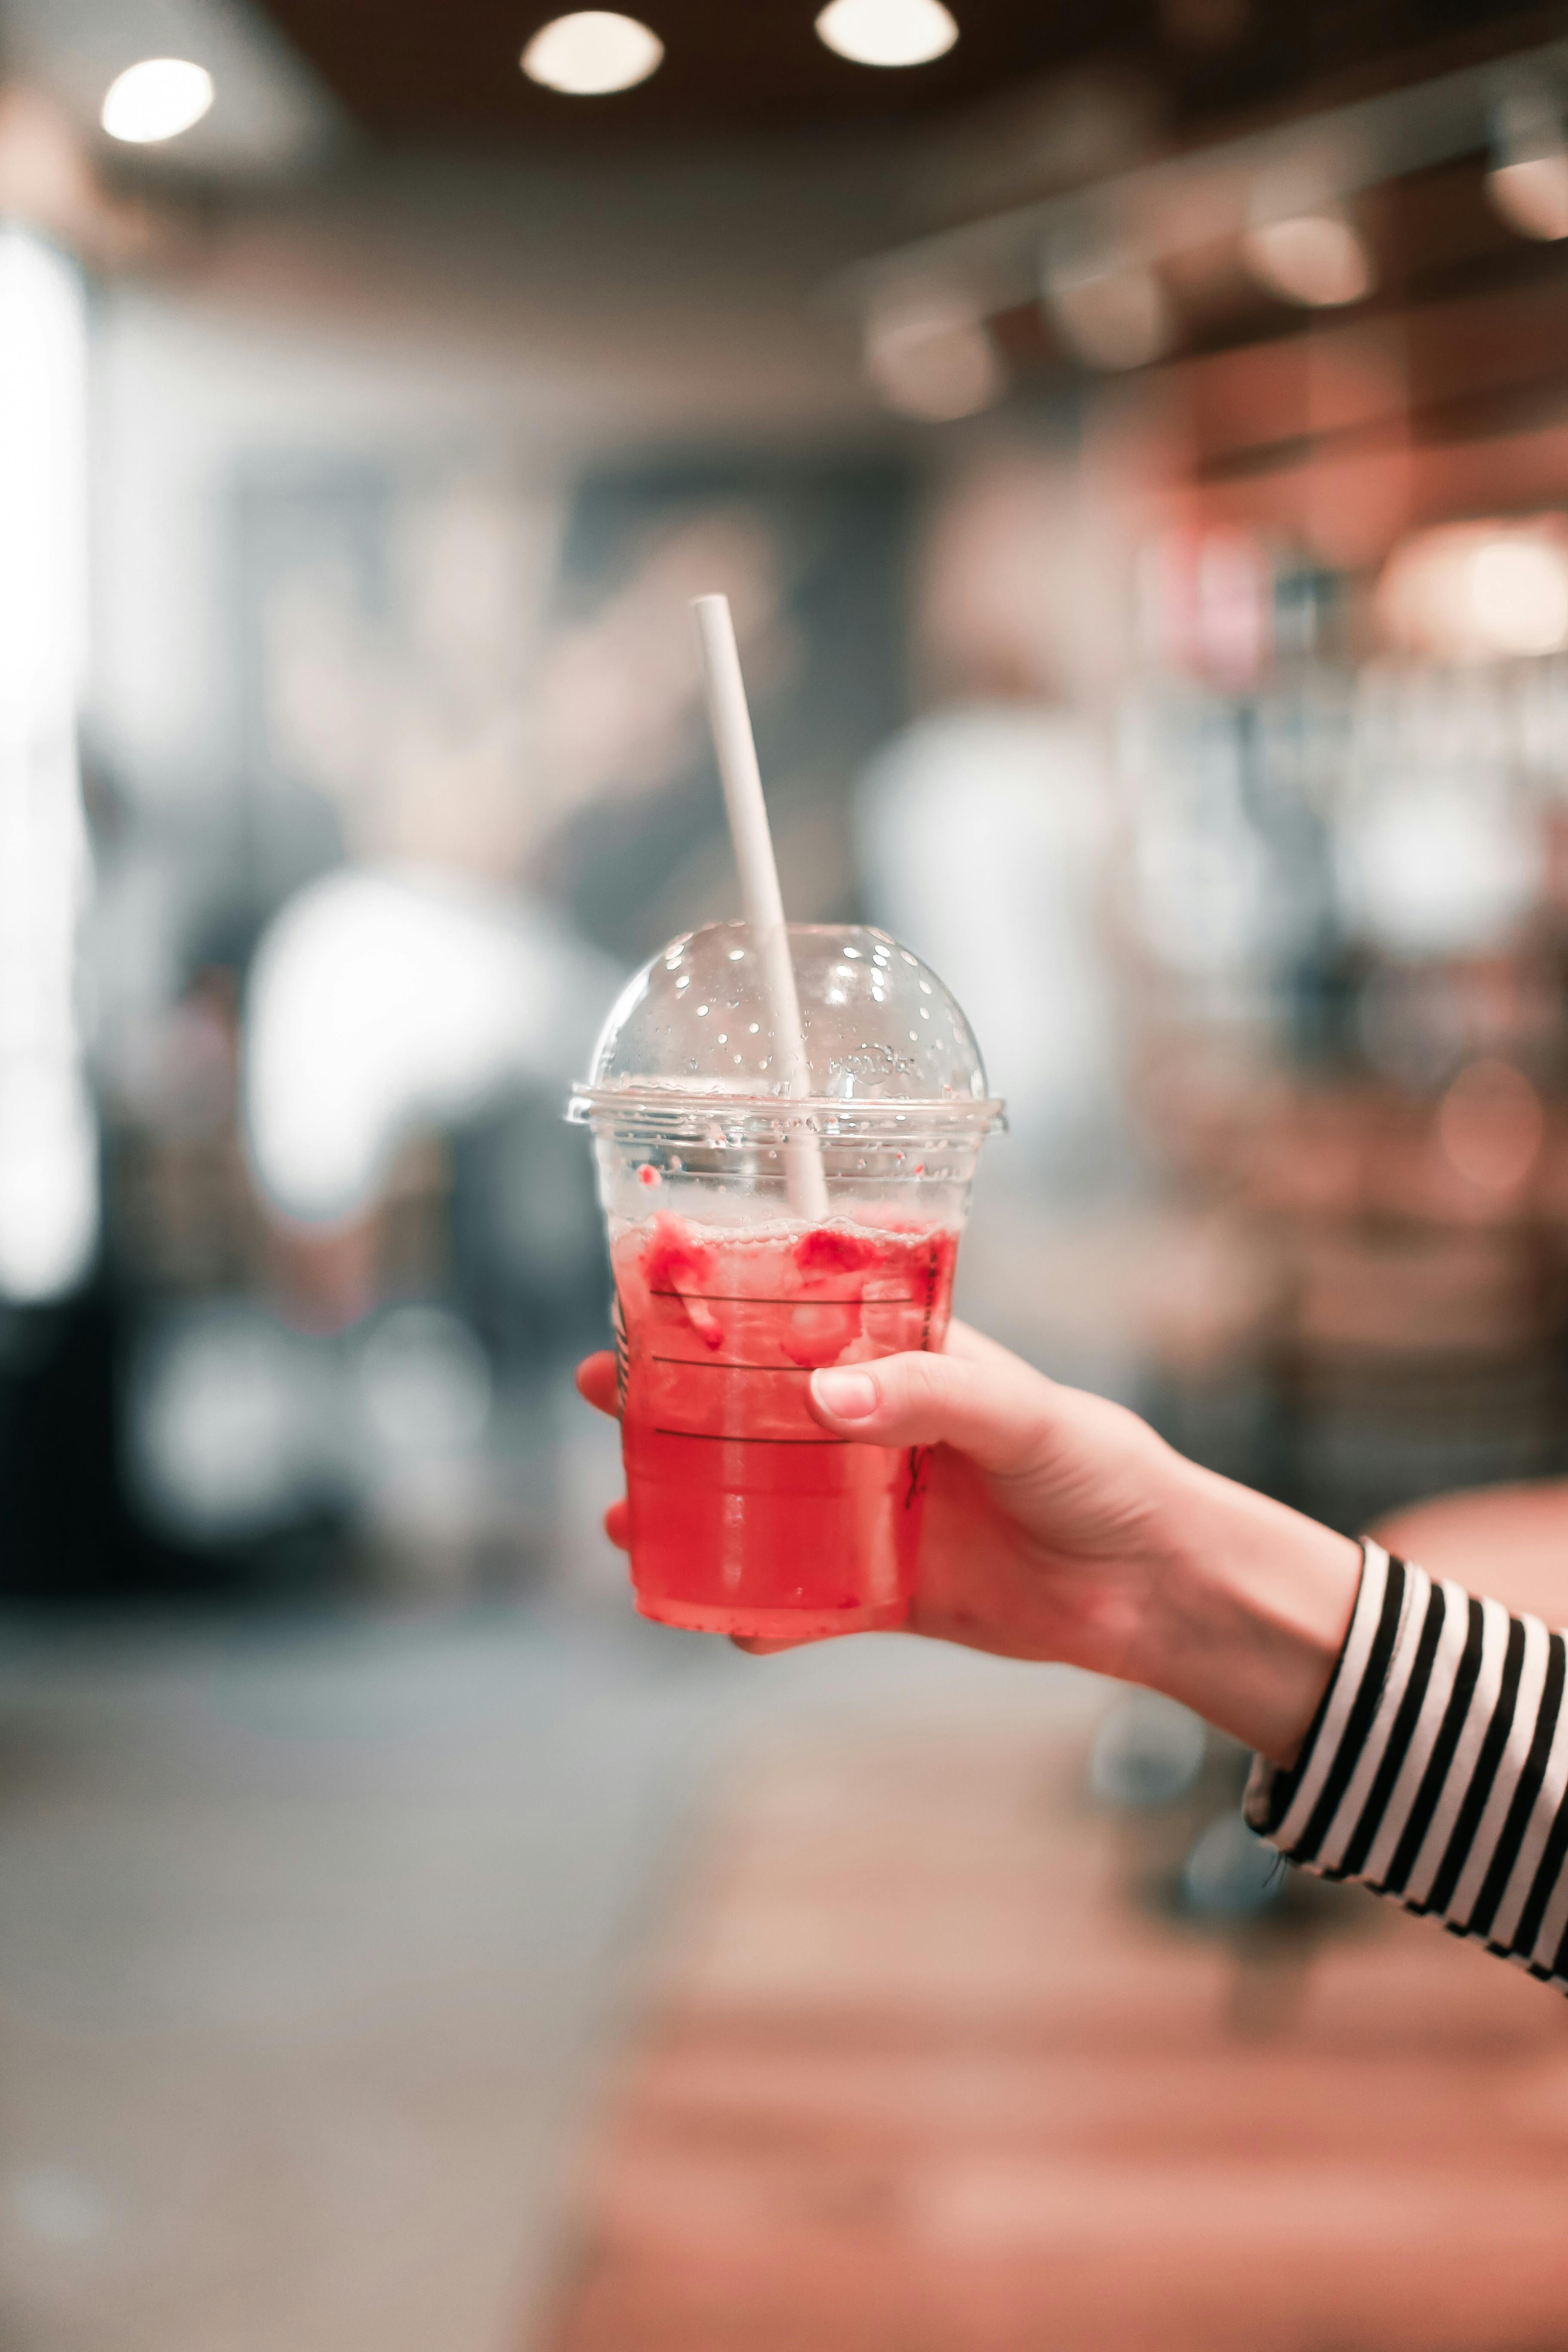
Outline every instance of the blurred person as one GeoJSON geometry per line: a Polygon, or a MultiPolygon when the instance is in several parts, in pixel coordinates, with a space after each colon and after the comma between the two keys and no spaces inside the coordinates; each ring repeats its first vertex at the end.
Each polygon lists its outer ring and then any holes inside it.
{"type": "Polygon", "coordinates": [[[918,566],[916,634],[923,676],[935,686],[931,704],[891,738],[860,773],[853,810],[861,887],[869,917],[941,973],[985,1045],[989,1077],[1007,1103],[1014,1148],[986,1176],[1037,1203],[1076,1204],[1101,1190],[1108,1171],[1125,1160],[1114,984],[1102,919],[1112,820],[1111,763],[1094,717],[1115,677],[1116,604],[1106,561],[1104,520],[1091,510],[1077,456],[999,441],[958,467],[931,519],[918,566]]]}
{"type": "Polygon", "coordinates": [[[989,1076],[1008,1103],[1016,1180],[1032,1192],[1075,1198],[1100,1178],[1121,1141],[1112,981],[1100,926],[1103,878],[1110,837],[1110,779],[1092,727],[1029,676],[997,660],[969,693],[914,720],[875,757],[858,783],[854,816],[863,888],[872,919],[942,974],[986,1045],[989,1076]]]}
{"type": "Polygon", "coordinates": [[[264,927],[247,990],[243,1086],[246,1136],[258,1192],[270,1222],[279,1285],[300,1320],[335,1329],[356,1322],[377,1302],[377,1216],[401,1150],[422,1132],[464,1133],[531,1095],[554,1097],[575,1072],[620,971],[523,878],[561,814],[559,782],[529,735],[528,664],[519,649],[536,631],[557,560],[561,519],[551,503],[520,496],[503,483],[461,477],[436,484],[398,509],[385,548],[395,625],[366,609],[363,584],[331,551],[282,571],[262,612],[267,738],[272,764],[334,813],[347,857],[291,893],[264,927]]]}
{"type": "Polygon", "coordinates": [[[329,1326],[354,1320],[374,1299],[373,1216],[399,1147],[422,1129],[471,1122],[503,1096],[534,1087],[563,1088],[586,1054],[600,1006],[618,978],[613,966],[525,893],[438,866],[342,866],[312,883],[289,901],[265,932],[250,978],[245,1064],[247,1126],[252,1162],[296,1291],[329,1326]]]}
{"type": "MultiPolygon", "coordinates": [[[[929,1494],[909,1629],[1006,1657],[1066,1663],[1165,1694],[1258,1752],[1245,1800],[1247,1822],[1289,1859],[1327,1876],[1354,1879],[1554,1982],[1568,1985],[1568,1719],[1563,1710],[1565,1640],[1536,1616],[1405,1562],[1370,1537],[1358,1543],[1180,1455],[1126,1408],[1050,1381],[994,1342],[955,1323],[942,1355],[910,1353],[811,1374],[813,1416],[837,1441],[929,1450],[929,1494]]],[[[1511,1599],[1509,1552],[1489,1559],[1481,1517],[1475,1549],[1451,1564],[1511,1599]]],[[[580,1367],[579,1388],[603,1412],[616,1412],[615,1359],[604,1352],[580,1367]]],[[[605,1517],[612,1540],[626,1543],[625,1502],[605,1517]]],[[[793,1644],[745,1642],[757,1654],[793,1644]]]]}

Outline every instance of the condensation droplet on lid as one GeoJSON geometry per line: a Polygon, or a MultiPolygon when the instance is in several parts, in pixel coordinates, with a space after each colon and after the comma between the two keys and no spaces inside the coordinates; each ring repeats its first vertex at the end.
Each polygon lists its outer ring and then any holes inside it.
{"type": "Polygon", "coordinates": [[[728,951],[730,961],[736,961],[743,960],[746,951],[742,949],[738,948],[728,951]]]}
{"type": "Polygon", "coordinates": [[[908,1034],[911,1042],[918,1042],[918,1032],[911,1032],[908,1034]]]}
{"type": "Polygon", "coordinates": [[[706,1004],[698,1005],[697,1012],[699,1017],[705,1016],[709,1010],[709,1006],[706,1004]]]}
{"type": "Polygon", "coordinates": [[[678,989],[686,989],[690,983],[691,974],[682,974],[677,981],[676,984],[678,989]]]}
{"type": "Polygon", "coordinates": [[[719,1033],[718,1042],[721,1044],[728,1044],[728,1039],[727,1033],[719,1033]]]}
{"type": "Polygon", "coordinates": [[[859,960],[862,951],[854,947],[847,946],[843,950],[843,953],[847,958],[859,960]]]}
{"type": "Polygon", "coordinates": [[[754,1022],[749,1024],[749,1034],[759,1034],[760,1026],[758,1023],[754,1022]]]}
{"type": "Polygon", "coordinates": [[[914,967],[919,960],[908,950],[900,950],[900,952],[907,965],[914,967]]]}
{"type": "Polygon", "coordinates": [[[923,979],[919,983],[921,992],[929,995],[932,992],[931,982],[923,979]]]}
{"type": "Polygon", "coordinates": [[[919,1009],[920,1013],[920,1017],[928,1021],[931,1017],[929,1008],[923,1006],[919,1009]]]}

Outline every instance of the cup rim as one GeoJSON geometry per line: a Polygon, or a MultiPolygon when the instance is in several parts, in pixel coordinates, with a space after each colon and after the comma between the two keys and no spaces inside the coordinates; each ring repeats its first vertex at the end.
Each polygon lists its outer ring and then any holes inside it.
{"type": "Polygon", "coordinates": [[[714,1142],[752,1141],[806,1129],[828,1139],[908,1139],[934,1133],[979,1139],[1006,1128],[1005,1105],[1001,1097],[788,1097],[732,1092],[716,1085],[699,1089],[656,1082],[603,1087],[583,1080],[573,1088],[565,1112],[567,1122],[604,1130],[625,1125],[675,1139],[714,1142]]]}

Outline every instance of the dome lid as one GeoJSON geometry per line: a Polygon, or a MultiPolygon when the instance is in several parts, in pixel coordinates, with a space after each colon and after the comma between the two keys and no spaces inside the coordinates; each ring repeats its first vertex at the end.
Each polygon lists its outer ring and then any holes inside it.
{"type": "Polygon", "coordinates": [[[834,1131],[959,1126],[980,1134],[1002,1123],[1002,1105],[989,1097],[982,1057],[963,1011],[939,979],[910,952],[879,929],[853,925],[791,925],[788,929],[806,1055],[807,1092],[794,1097],[763,987],[762,968],[749,925],[712,924],[673,940],[633,978],[610,1013],[595,1049],[590,1073],[574,1093],[568,1115],[578,1121],[639,1112],[670,1131],[686,1120],[801,1125],[834,1131]]]}

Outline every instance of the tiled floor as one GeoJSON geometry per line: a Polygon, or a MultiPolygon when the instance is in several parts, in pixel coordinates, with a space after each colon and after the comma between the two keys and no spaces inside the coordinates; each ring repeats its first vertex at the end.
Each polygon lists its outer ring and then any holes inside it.
{"type": "Polygon", "coordinates": [[[720,1802],[735,1758],[769,1722],[837,1730],[1012,1706],[1036,1716],[1083,1704],[1067,1682],[900,1641],[867,1642],[762,1665],[717,1644],[641,1627],[620,1595],[596,1615],[515,1611],[461,1618],[46,1633],[13,1624],[0,1645],[0,2346],[4,2352],[496,2352],[526,2340],[556,2270],[561,2204],[600,2076],[659,1937],[667,1899],[701,1845],[687,1830],[720,1802]]]}
{"type": "Polygon", "coordinates": [[[575,1626],[515,1615],[449,1623],[352,1623],[243,1633],[174,1631],[13,1642],[0,1690],[0,2337],[7,2352],[482,2352],[511,2336],[546,2242],[562,2144],[618,1998],[620,1965],[701,1745],[724,1705],[723,1661],[685,1657],[626,1625],[575,1626]]]}
{"type": "Polygon", "coordinates": [[[1298,1927],[1218,1936],[1140,1904],[1149,1853],[1082,1800],[1082,1740],[1012,1720],[802,1740],[785,1726],[737,1792],[580,2189],[574,2263],[563,2279],[550,2352],[1532,2352],[1568,2345],[1568,2013],[1560,1996],[1352,1889],[1300,1896],[1298,1927]]]}

